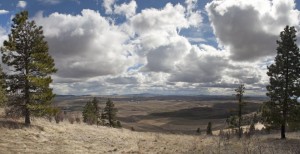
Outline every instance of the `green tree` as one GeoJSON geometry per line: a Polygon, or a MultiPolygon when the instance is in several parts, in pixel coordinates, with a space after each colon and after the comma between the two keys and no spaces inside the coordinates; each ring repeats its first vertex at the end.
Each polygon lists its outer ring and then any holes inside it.
{"type": "Polygon", "coordinates": [[[293,123],[299,123],[300,113],[300,104],[298,104],[296,99],[300,96],[300,56],[299,49],[296,43],[296,31],[294,27],[286,26],[284,30],[280,34],[280,40],[277,40],[278,47],[277,48],[277,54],[275,58],[275,62],[269,66],[267,74],[270,78],[269,80],[270,84],[266,87],[268,92],[266,94],[270,99],[269,101],[265,102],[262,108],[262,114],[263,122],[267,125],[271,127],[281,127],[281,139],[285,139],[286,126],[293,123]]]}
{"type": "Polygon", "coordinates": [[[109,99],[108,100],[106,103],[106,105],[103,112],[102,117],[104,119],[108,120],[108,122],[109,126],[114,127],[116,127],[116,114],[118,110],[115,107],[113,102],[109,99]]]}
{"type": "Polygon", "coordinates": [[[238,101],[238,123],[237,128],[238,126],[238,132],[239,138],[241,138],[243,131],[241,126],[242,120],[242,109],[245,104],[243,101],[243,97],[245,90],[245,88],[243,84],[241,85],[236,89],[235,88],[236,93],[235,95],[238,101]]]}
{"type": "Polygon", "coordinates": [[[93,124],[97,124],[98,125],[100,121],[100,108],[98,106],[98,100],[95,98],[94,97],[92,101],[88,101],[84,107],[82,114],[83,118],[83,122],[87,123],[91,125],[93,124]]]}
{"type": "Polygon", "coordinates": [[[4,106],[7,100],[5,83],[4,78],[5,80],[4,76],[4,73],[2,72],[2,68],[0,65],[0,106],[4,106]]]}
{"type": "Polygon", "coordinates": [[[206,134],[208,135],[212,135],[212,123],[210,121],[207,126],[206,134]]]}
{"type": "Polygon", "coordinates": [[[13,72],[9,72],[6,76],[6,81],[9,97],[8,105],[13,113],[21,115],[25,117],[25,123],[27,126],[31,124],[30,118],[31,114],[38,115],[44,115],[51,111],[50,105],[54,95],[49,85],[52,81],[51,74],[56,72],[54,61],[52,57],[48,53],[48,47],[47,43],[44,39],[42,27],[36,25],[34,21],[28,21],[28,11],[23,11],[19,13],[12,19],[13,23],[11,27],[11,32],[8,36],[8,40],[5,40],[1,49],[2,53],[2,59],[3,63],[10,67],[13,72]]]}
{"type": "Polygon", "coordinates": [[[243,113],[243,108],[246,104],[243,100],[243,96],[245,91],[245,87],[244,84],[241,84],[236,90],[235,88],[236,95],[235,93],[236,98],[238,101],[237,115],[233,115],[229,117],[226,121],[228,124],[230,128],[237,128],[238,130],[238,137],[241,138],[242,136],[243,131],[241,125],[242,127],[243,119],[242,115],[243,113]]]}

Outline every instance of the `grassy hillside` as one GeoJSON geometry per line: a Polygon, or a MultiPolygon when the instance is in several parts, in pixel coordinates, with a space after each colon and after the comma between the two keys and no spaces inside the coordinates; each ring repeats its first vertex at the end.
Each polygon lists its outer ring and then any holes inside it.
{"type": "Polygon", "coordinates": [[[300,153],[300,133],[287,133],[288,139],[286,140],[278,140],[279,134],[273,135],[259,135],[255,136],[250,139],[243,139],[240,141],[236,139],[227,140],[217,136],[195,135],[166,134],[158,133],[135,132],[125,129],[117,129],[98,126],[92,126],[81,123],[82,124],[71,124],[66,121],[58,124],[43,119],[37,118],[33,120],[33,125],[29,128],[25,128],[21,122],[0,118],[0,153],[72,153],[173,153],[229,153],[300,153]]]}

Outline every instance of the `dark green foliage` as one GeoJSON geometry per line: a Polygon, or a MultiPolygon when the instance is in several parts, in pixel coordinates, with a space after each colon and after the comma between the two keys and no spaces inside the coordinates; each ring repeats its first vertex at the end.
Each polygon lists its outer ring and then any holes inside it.
{"type": "Polygon", "coordinates": [[[2,72],[2,68],[0,65],[0,106],[4,106],[7,101],[7,98],[5,88],[6,88],[4,78],[4,73],[2,72]]]}
{"type": "Polygon", "coordinates": [[[102,119],[104,119],[108,121],[108,125],[111,127],[116,127],[116,114],[118,110],[115,107],[113,102],[109,99],[108,99],[102,115],[102,119]]]}
{"type": "Polygon", "coordinates": [[[208,135],[212,135],[212,123],[210,121],[207,126],[206,134],[208,135]]]}
{"type": "Polygon", "coordinates": [[[97,124],[98,125],[100,121],[100,108],[98,106],[98,100],[95,98],[94,97],[92,101],[88,101],[84,107],[82,114],[83,118],[83,122],[84,122],[91,125],[93,124],[97,124]]]}
{"type": "Polygon", "coordinates": [[[233,115],[229,117],[226,121],[229,126],[229,128],[236,129],[238,130],[238,137],[241,138],[243,131],[241,125],[242,127],[243,121],[243,115],[242,117],[243,111],[243,107],[247,104],[243,101],[243,97],[245,90],[245,88],[243,84],[241,84],[236,90],[235,88],[236,95],[235,93],[236,98],[238,101],[237,115],[233,115]]]}
{"type": "Polygon", "coordinates": [[[8,40],[5,40],[1,49],[2,53],[2,62],[14,70],[6,75],[6,84],[8,88],[9,100],[7,104],[10,108],[9,112],[21,115],[25,117],[25,124],[30,126],[30,115],[42,116],[51,111],[50,106],[54,95],[49,85],[52,81],[51,77],[50,75],[56,71],[53,58],[48,53],[48,47],[47,43],[44,39],[42,27],[36,26],[35,21],[28,21],[28,11],[24,11],[17,14],[12,21],[11,32],[8,36],[8,40]]]}
{"type": "Polygon", "coordinates": [[[284,139],[285,137],[286,127],[293,123],[300,123],[300,105],[296,100],[300,95],[300,54],[299,49],[296,43],[296,31],[294,27],[286,26],[284,30],[280,34],[280,40],[277,41],[278,46],[277,49],[277,54],[275,58],[275,62],[269,66],[267,74],[270,78],[270,84],[266,87],[268,91],[266,95],[271,99],[264,103],[262,107],[262,113],[263,123],[270,128],[281,128],[281,138],[284,139]]]}
{"type": "Polygon", "coordinates": [[[234,115],[231,115],[230,117],[226,119],[226,123],[228,124],[228,128],[233,129],[239,128],[238,127],[238,116],[234,115]]]}

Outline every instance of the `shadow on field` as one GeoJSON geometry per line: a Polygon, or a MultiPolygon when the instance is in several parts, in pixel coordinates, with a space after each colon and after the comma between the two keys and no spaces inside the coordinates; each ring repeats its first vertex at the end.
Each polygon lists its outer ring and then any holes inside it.
{"type": "MultiPolygon", "coordinates": [[[[237,107],[237,103],[228,102],[224,103],[213,104],[212,107],[197,107],[184,109],[168,112],[161,112],[153,113],[149,114],[152,116],[163,117],[178,117],[192,120],[207,119],[220,119],[229,117],[229,116],[235,112],[237,107]]],[[[260,104],[254,103],[248,103],[243,109],[243,114],[245,114],[257,111],[259,108],[260,104]]]]}
{"type": "Polygon", "coordinates": [[[43,127],[34,125],[32,125],[28,127],[22,122],[20,122],[12,120],[4,119],[0,119],[0,128],[15,129],[31,128],[36,128],[40,130],[43,130],[43,127]]]}

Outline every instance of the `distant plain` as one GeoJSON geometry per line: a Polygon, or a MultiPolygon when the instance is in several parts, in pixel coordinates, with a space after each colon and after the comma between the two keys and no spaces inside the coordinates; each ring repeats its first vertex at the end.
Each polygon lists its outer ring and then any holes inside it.
{"type": "MultiPolygon", "coordinates": [[[[103,109],[108,98],[112,99],[117,109],[118,109],[117,120],[121,121],[123,127],[129,129],[133,127],[136,131],[149,132],[157,132],[183,134],[195,134],[197,128],[200,128],[204,132],[209,121],[213,122],[213,129],[216,130],[222,129],[227,127],[226,120],[237,108],[237,102],[233,96],[157,96],[127,95],[125,96],[98,96],[99,106],[103,109]]],[[[74,114],[77,116],[81,117],[81,112],[86,102],[92,99],[92,96],[56,96],[54,105],[64,110],[68,114],[74,114]]],[[[264,97],[245,97],[245,102],[247,103],[244,109],[244,114],[254,113],[259,110],[260,106],[265,99],[264,97]]]]}

